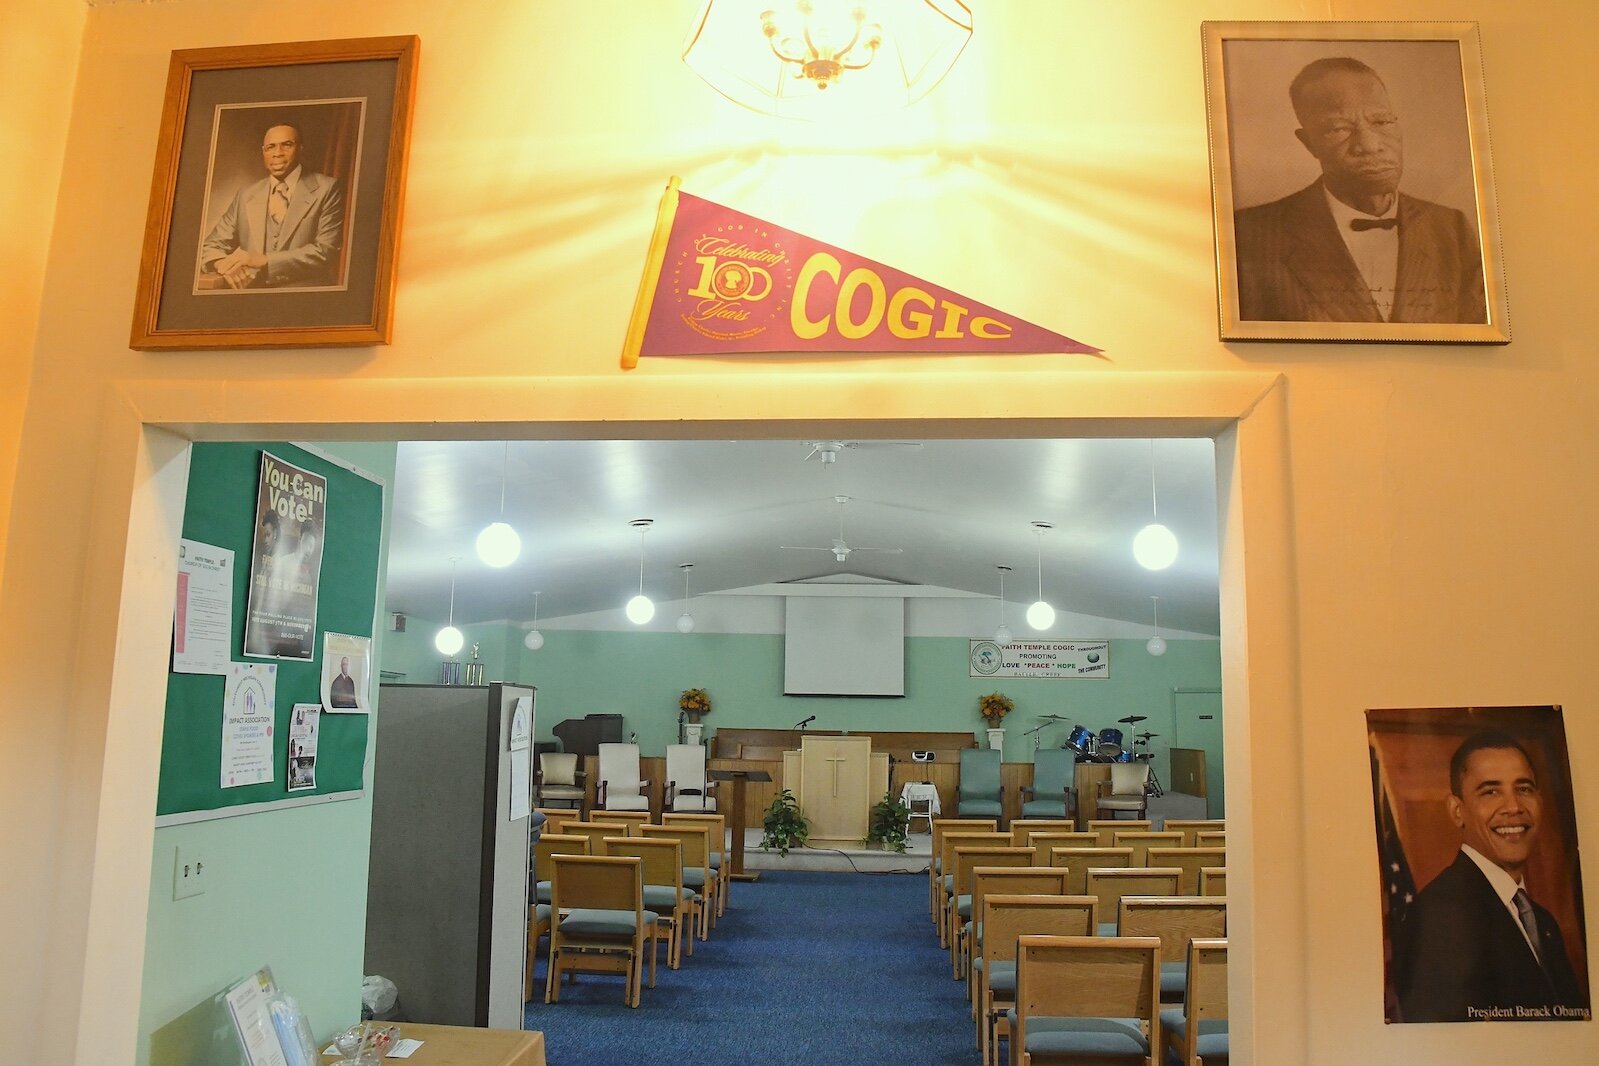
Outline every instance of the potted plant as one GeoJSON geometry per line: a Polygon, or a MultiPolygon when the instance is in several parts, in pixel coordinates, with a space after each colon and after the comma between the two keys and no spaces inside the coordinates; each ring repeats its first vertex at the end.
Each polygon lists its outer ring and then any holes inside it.
{"type": "Polygon", "coordinates": [[[978,701],[980,714],[987,724],[987,731],[990,749],[1003,749],[1004,731],[1001,721],[1014,707],[1014,701],[1002,693],[994,692],[980,696],[978,701]]]}
{"type": "Polygon", "coordinates": [[[679,701],[680,712],[687,720],[687,724],[684,728],[684,743],[697,744],[701,743],[703,728],[700,720],[703,715],[709,713],[712,704],[706,691],[700,688],[690,688],[682,692],[679,701]]]}
{"type": "Polygon", "coordinates": [[[808,839],[809,827],[807,819],[802,815],[792,791],[784,789],[774,799],[763,819],[764,830],[761,847],[764,852],[776,848],[782,856],[786,856],[790,847],[803,847],[808,839]]]}
{"type": "Polygon", "coordinates": [[[894,798],[891,793],[886,795],[872,807],[866,844],[902,853],[906,851],[911,809],[901,800],[894,798]]]}

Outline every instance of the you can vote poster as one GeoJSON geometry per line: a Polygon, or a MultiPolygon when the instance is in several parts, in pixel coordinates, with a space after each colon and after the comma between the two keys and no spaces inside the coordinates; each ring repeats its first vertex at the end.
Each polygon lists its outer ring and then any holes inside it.
{"type": "Polygon", "coordinates": [[[1505,1021],[1577,1021],[1591,1018],[1590,980],[1576,821],[1566,737],[1559,706],[1369,709],[1367,719],[1382,898],[1386,1020],[1391,1023],[1505,1021]]]}
{"type": "Polygon", "coordinates": [[[247,656],[308,661],[314,658],[318,591],[324,541],[328,479],[262,452],[243,654],[247,656]]]}

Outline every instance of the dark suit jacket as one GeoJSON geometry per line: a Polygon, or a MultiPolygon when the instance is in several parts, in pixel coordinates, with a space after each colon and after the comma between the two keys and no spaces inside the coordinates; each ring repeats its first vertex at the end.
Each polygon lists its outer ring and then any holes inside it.
{"type": "Polygon", "coordinates": [[[345,203],[341,182],[336,178],[302,169],[275,243],[267,247],[267,216],[270,181],[265,178],[241,189],[203,243],[200,259],[203,270],[211,271],[211,263],[241,247],[265,254],[268,262],[250,287],[319,286],[337,284],[344,233],[345,203]]]}
{"type": "Polygon", "coordinates": [[[1562,933],[1552,914],[1533,903],[1540,934],[1539,950],[1542,966],[1529,948],[1520,926],[1473,861],[1461,851],[1455,861],[1422,890],[1403,920],[1397,959],[1399,1001],[1404,1022],[1482,1020],[1468,1015],[1467,1007],[1510,1010],[1512,1021],[1518,1006],[1536,1012],[1523,1020],[1562,1016],[1540,1012],[1558,1005],[1583,1009],[1589,1005],[1571,966],[1562,933]]]}
{"type": "MultiPolygon", "coordinates": [[[[1278,321],[1376,322],[1384,321],[1338,230],[1319,182],[1278,201],[1237,211],[1235,218],[1237,272],[1241,320],[1278,321]]],[[[1398,209],[1399,251],[1395,300],[1388,321],[1419,323],[1483,323],[1487,321],[1482,266],[1476,239],[1462,212],[1400,193],[1398,209]]]]}

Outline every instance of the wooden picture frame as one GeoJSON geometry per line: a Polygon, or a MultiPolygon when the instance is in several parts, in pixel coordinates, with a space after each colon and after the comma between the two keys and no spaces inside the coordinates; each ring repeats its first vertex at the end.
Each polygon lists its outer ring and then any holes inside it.
{"type": "Polygon", "coordinates": [[[419,43],[416,36],[389,37],[182,50],[172,52],[150,198],[130,342],[136,350],[318,347],[387,344],[391,338],[395,267],[404,195],[419,43]]]}
{"type": "Polygon", "coordinates": [[[1481,50],[1475,22],[1206,22],[1202,24],[1221,340],[1247,340],[1504,344],[1510,340],[1497,203],[1491,170],[1481,50]]]}

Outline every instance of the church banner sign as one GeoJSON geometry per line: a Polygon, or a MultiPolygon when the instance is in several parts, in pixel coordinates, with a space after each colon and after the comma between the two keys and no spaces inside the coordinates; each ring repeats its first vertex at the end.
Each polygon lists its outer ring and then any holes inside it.
{"type": "Polygon", "coordinates": [[[1027,353],[1096,354],[1099,349],[1042,328],[878,262],[679,190],[679,179],[673,177],[663,197],[621,359],[623,369],[635,367],[640,356],[748,354],[777,352],[1027,353]]]}
{"type": "Polygon", "coordinates": [[[1109,641],[1059,641],[1055,640],[1013,641],[1003,646],[992,640],[970,640],[969,645],[969,677],[1071,679],[1109,679],[1109,641]]]}

